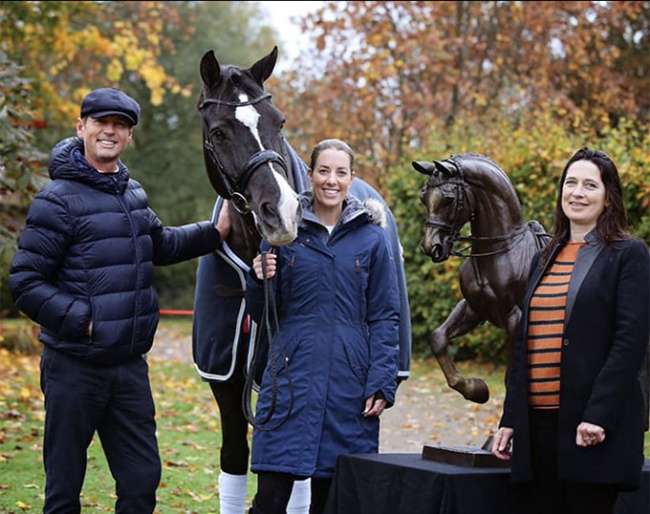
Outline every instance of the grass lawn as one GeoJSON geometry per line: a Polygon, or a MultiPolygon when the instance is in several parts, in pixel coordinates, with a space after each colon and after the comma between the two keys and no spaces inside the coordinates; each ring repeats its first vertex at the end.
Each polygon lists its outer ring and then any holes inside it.
{"type": "MultiPolygon", "coordinates": [[[[150,376],[157,409],[158,436],[163,467],[162,479],[158,492],[158,514],[219,514],[217,485],[219,472],[220,424],[217,406],[206,383],[202,382],[191,365],[152,357],[150,361],[150,376]]],[[[39,386],[39,356],[14,354],[0,347],[0,514],[10,514],[42,512],[44,485],[41,448],[44,415],[42,395],[39,386]]],[[[114,512],[113,480],[108,470],[99,441],[95,439],[90,447],[88,465],[82,500],[83,512],[114,512]]],[[[432,390],[444,383],[441,373],[431,373],[432,366],[438,366],[433,359],[413,357],[412,377],[419,380],[430,376],[432,390]]],[[[186,336],[191,333],[191,322],[186,319],[163,318],[160,326],[186,336]]],[[[502,375],[499,371],[485,379],[492,391],[500,391],[502,375]]],[[[255,476],[249,473],[249,504],[255,489],[255,476]]],[[[468,376],[473,374],[471,363],[460,363],[459,367],[468,376]]],[[[646,433],[646,456],[650,459],[650,435],[646,433]]],[[[482,366],[479,376],[486,378],[486,368],[482,366]]],[[[10,321],[4,328],[8,328],[20,322],[10,321]]]]}
{"type": "MultiPolygon", "coordinates": [[[[163,469],[162,480],[158,492],[158,507],[156,512],[160,514],[215,514],[219,513],[217,487],[219,470],[220,426],[217,406],[206,383],[202,382],[191,365],[150,358],[150,377],[157,410],[158,436],[163,469]]],[[[41,449],[44,414],[42,396],[39,386],[39,355],[17,355],[0,348],[0,514],[29,513],[42,512],[44,488],[44,478],[41,449]]],[[[96,437],[89,450],[88,468],[83,491],[82,512],[114,512],[114,485],[99,442],[96,437]]],[[[168,323],[182,331],[192,329],[185,323],[173,321],[168,323]]],[[[249,477],[249,496],[254,493],[255,479],[252,473],[249,477]]]]}

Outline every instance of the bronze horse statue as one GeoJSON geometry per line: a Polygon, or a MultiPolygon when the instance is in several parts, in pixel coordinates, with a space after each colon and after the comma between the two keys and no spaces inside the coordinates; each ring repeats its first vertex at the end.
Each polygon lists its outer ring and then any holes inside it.
{"type": "Polygon", "coordinates": [[[508,348],[512,347],[522,312],[522,305],[532,257],[550,238],[538,221],[524,222],[520,201],[508,176],[491,158],[473,153],[463,153],[440,161],[411,163],[415,170],[429,176],[420,198],[427,211],[425,234],[421,243],[421,251],[435,262],[443,262],[453,255],[467,258],[460,268],[460,285],[463,296],[446,320],[430,334],[430,345],[450,387],[459,392],[467,399],[477,403],[485,403],[489,398],[489,389],[482,379],[474,377],[466,378],[456,367],[448,351],[450,341],[469,332],[487,320],[506,332],[508,348]],[[460,241],[469,242],[469,250],[459,252],[453,249],[455,243],[460,241]],[[470,236],[461,236],[461,228],[470,223],[470,236]]]}

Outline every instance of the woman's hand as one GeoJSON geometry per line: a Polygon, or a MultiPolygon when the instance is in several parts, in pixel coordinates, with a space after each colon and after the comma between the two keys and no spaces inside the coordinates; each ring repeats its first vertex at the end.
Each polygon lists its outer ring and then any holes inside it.
{"type": "Polygon", "coordinates": [[[501,460],[510,460],[512,456],[511,448],[514,431],[512,428],[506,427],[500,427],[494,437],[491,453],[501,460]]]}
{"type": "Polygon", "coordinates": [[[266,252],[256,256],[253,261],[253,269],[257,278],[260,280],[273,278],[276,273],[276,261],[277,257],[274,253],[266,252]],[[266,277],[265,277],[262,262],[263,259],[265,259],[266,269],[266,277]]]}
{"type": "Polygon", "coordinates": [[[373,395],[367,399],[365,403],[365,408],[362,414],[364,417],[373,416],[380,416],[386,408],[387,402],[385,399],[376,397],[376,395],[373,395]]]}
{"type": "Polygon", "coordinates": [[[599,444],[605,440],[605,430],[600,426],[583,421],[578,426],[576,432],[576,445],[584,447],[599,444]]]}

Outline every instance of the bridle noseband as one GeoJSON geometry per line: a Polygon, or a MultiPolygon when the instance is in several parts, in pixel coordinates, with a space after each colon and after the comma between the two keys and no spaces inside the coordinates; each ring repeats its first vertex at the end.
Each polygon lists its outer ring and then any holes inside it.
{"type": "Polygon", "coordinates": [[[255,104],[272,97],[268,92],[256,98],[241,102],[234,102],[218,99],[205,98],[197,107],[202,114],[204,141],[204,147],[212,162],[216,168],[227,191],[222,196],[226,199],[231,200],[234,206],[241,215],[250,214],[251,208],[245,194],[246,187],[254,171],[263,165],[273,163],[279,165],[287,175],[288,171],[286,163],[282,156],[272,150],[263,150],[256,153],[248,159],[243,169],[235,180],[227,173],[210,138],[210,131],[202,109],[207,105],[220,105],[232,107],[241,107],[255,104]]]}

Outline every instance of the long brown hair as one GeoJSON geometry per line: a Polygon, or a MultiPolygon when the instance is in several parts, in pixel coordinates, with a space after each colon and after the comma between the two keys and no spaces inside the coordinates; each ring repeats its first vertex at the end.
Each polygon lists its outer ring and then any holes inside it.
{"type": "Polygon", "coordinates": [[[626,209],[623,200],[622,188],[618,170],[615,164],[607,154],[601,151],[583,147],[570,158],[563,171],[559,182],[554,217],[554,228],[551,239],[542,252],[540,263],[542,267],[547,261],[555,248],[564,244],[570,239],[570,222],[562,208],[562,193],[568,169],[577,161],[588,161],[594,164],[600,171],[600,176],[605,188],[605,208],[597,219],[596,230],[600,240],[607,244],[629,237],[626,209]]]}

